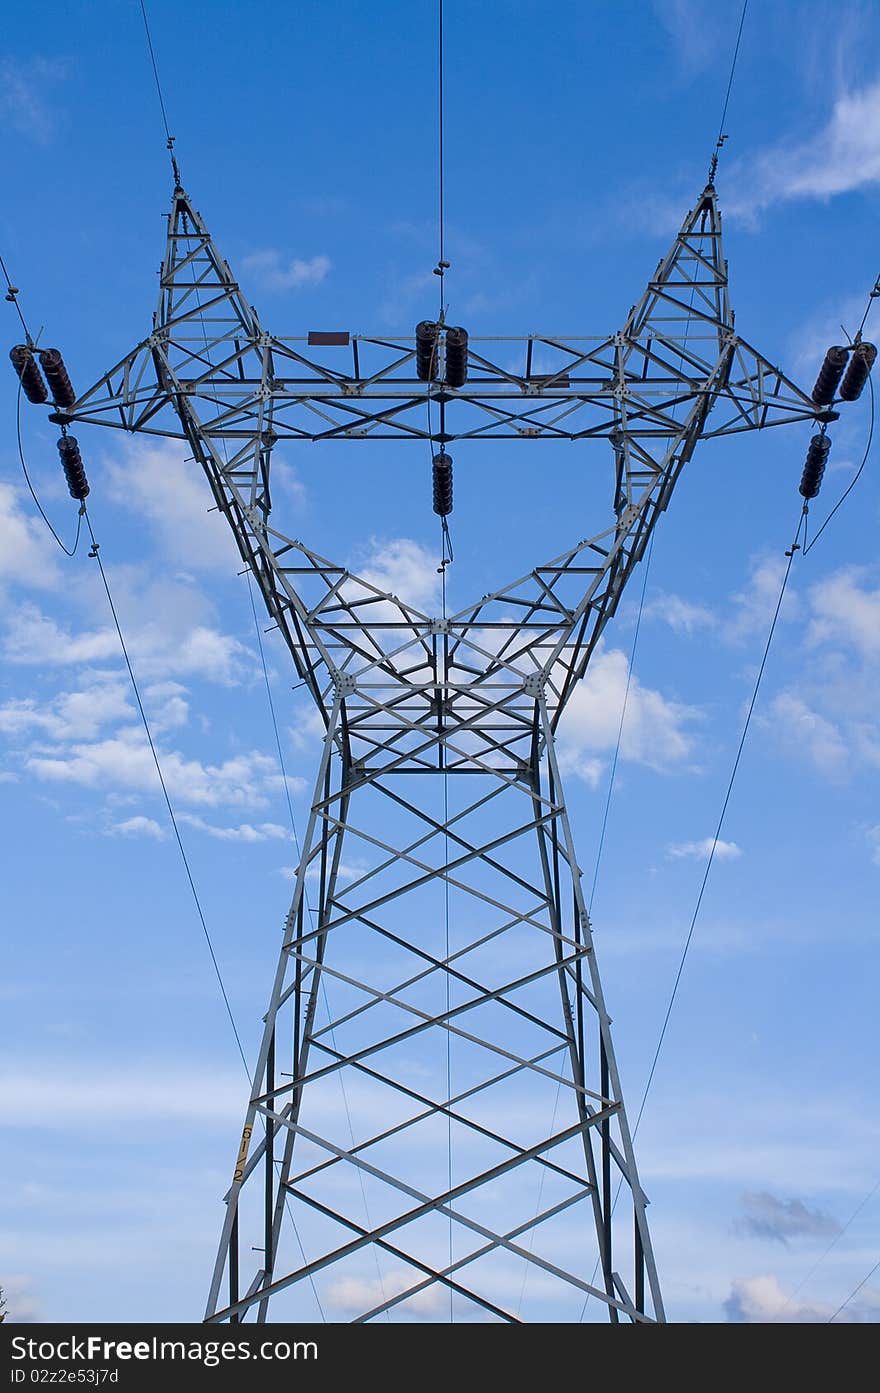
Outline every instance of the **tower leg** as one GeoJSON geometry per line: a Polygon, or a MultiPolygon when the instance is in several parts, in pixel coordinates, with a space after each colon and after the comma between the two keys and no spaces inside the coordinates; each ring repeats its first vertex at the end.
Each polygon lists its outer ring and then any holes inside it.
{"type": "Polygon", "coordinates": [[[236,1166],[207,1312],[211,1321],[311,1318],[318,1309],[332,1319],[579,1319],[587,1298],[612,1321],[662,1319],[644,1212],[582,890],[546,712],[536,703],[532,768],[512,771],[473,766],[470,777],[447,776],[439,747],[461,747],[461,734],[437,731],[437,768],[402,767],[400,758],[351,763],[346,722],[338,701],[328,732],[246,1119],[252,1141],[236,1166]],[[636,1275],[628,1286],[616,1268],[631,1255],[636,1275]],[[253,1247],[261,1254],[254,1273],[244,1271],[253,1247]],[[638,1277],[644,1254],[647,1289],[638,1277]]]}

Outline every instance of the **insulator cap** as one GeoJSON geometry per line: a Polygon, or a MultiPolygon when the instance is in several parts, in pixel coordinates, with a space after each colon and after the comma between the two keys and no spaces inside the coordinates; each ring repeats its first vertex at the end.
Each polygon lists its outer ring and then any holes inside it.
{"type": "Polygon", "coordinates": [[[467,377],[468,355],[468,332],[460,326],[452,326],[446,330],[446,367],[445,378],[447,385],[456,388],[462,386],[465,382],[467,377]]]}
{"type": "Polygon", "coordinates": [[[416,325],[416,369],[418,378],[423,381],[431,381],[437,378],[438,372],[438,348],[439,326],[436,322],[425,320],[416,325]]]}
{"type": "Polygon", "coordinates": [[[813,436],[810,441],[799,488],[799,492],[805,500],[810,500],[818,495],[825,470],[827,458],[831,447],[831,441],[829,435],[820,433],[813,436]]]}
{"type": "Polygon", "coordinates": [[[57,446],[71,497],[82,502],[88,495],[90,491],[80,451],[77,440],[72,435],[62,435],[58,441],[57,446]]]}
{"type": "Polygon", "coordinates": [[[860,342],[853,350],[849,364],[838,394],[842,400],[851,401],[858,399],[867,381],[877,355],[877,348],[870,342],[860,342]]]}
{"type": "Polygon", "coordinates": [[[811,399],[815,404],[827,406],[833,401],[848,361],[849,351],[847,347],[842,345],[833,345],[827,351],[811,394],[811,399]]]}
{"type": "Polygon", "coordinates": [[[37,404],[47,403],[48,392],[30,347],[26,345],[16,345],[11,350],[9,355],[21,383],[22,390],[30,402],[37,404]]]}
{"type": "Polygon", "coordinates": [[[64,409],[75,405],[76,395],[59,349],[46,349],[40,351],[40,361],[55,404],[64,409]]]}
{"type": "Polygon", "coordinates": [[[441,517],[447,517],[453,510],[453,461],[451,456],[442,451],[433,457],[433,511],[441,517]]]}

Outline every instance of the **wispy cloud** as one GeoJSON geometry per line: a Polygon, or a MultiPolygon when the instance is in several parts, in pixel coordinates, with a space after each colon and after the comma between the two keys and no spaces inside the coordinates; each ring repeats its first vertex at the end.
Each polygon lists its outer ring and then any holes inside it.
{"type": "Polygon", "coordinates": [[[50,588],[58,582],[59,573],[48,532],[40,521],[26,513],[22,492],[9,483],[0,483],[0,583],[7,581],[43,588],[50,588]]]}
{"type": "MultiPolygon", "coordinates": [[[[765,634],[772,618],[781,588],[785,567],[783,557],[753,557],[747,584],[733,596],[733,613],[724,626],[724,637],[733,642],[741,642],[759,634],[765,634]]],[[[800,614],[800,602],[792,586],[788,585],[780,612],[780,620],[794,620],[800,614]]]]}
{"type": "Polygon", "coordinates": [[[53,137],[57,124],[57,116],[51,101],[51,95],[67,72],[67,65],[60,61],[37,57],[27,61],[8,59],[0,60],[0,121],[38,144],[47,144],[53,137]]]}
{"type": "Polygon", "coordinates": [[[156,840],[164,840],[167,834],[163,828],[153,819],[143,815],[135,815],[123,821],[113,824],[109,830],[112,835],[119,835],[127,837],[146,837],[156,840]]]}
{"type": "Polygon", "coordinates": [[[826,199],[876,184],[880,179],[880,81],[874,81],[864,86],[844,91],[837,97],[826,123],[802,140],[781,140],[738,162],[731,170],[727,182],[733,193],[727,201],[728,212],[751,218],[772,204],[799,199],[826,199]]]}
{"type": "Polygon", "coordinates": [[[860,584],[866,573],[859,568],[844,568],[810,590],[812,615],[808,636],[809,644],[833,643],[852,646],[863,659],[869,661],[880,661],[880,588],[872,589],[867,585],[860,584]]]}
{"type": "Polygon", "coordinates": [[[209,823],[195,815],[182,813],[177,816],[179,821],[218,840],[252,843],[274,840],[287,840],[291,838],[290,829],[275,823],[268,822],[255,825],[245,823],[234,826],[220,826],[209,823]]]}
{"type": "Polygon", "coordinates": [[[701,604],[686,600],[674,594],[663,593],[657,596],[644,607],[644,616],[665,622],[675,633],[691,636],[698,631],[713,628],[718,623],[717,616],[709,608],[701,604]]]}
{"type": "MultiPolygon", "coordinates": [[[[139,678],[161,679],[173,676],[197,676],[226,685],[235,685],[247,675],[253,655],[240,641],[203,622],[187,627],[173,613],[173,595],[184,587],[158,585],[153,596],[158,602],[164,587],[166,604],[145,622],[125,622],[126,604],[120,596],[123,587],[117,584],[117,607],[122,610],[127,643],[139,678]]],[[[11,615],[3,643],[3,654],[10,663],[51,668],[110,662],[120,659],[119,639],[112,626],[74,631],[49,616],[33,603],[24,603],[11,615]]]]}
{"type": "Polygon", "coordinates": [[[276,249],[257,250],[243,258],[243,269],[258,283],[269,290],[286,291],[320,285],[326,278],[332,268],[332,263],[326,255],[319,254],[307,259],[299,258],[286,258],[276,249]]]}
{"type": "Polygon", "coordinates": [[[744,1213],[735,1221],[735,1229],[741,1233],[787,1244],[791,1238],[832,1236],[840,1232],[840,1225],[832,1216],[821,1210],[809,1208],[802,1200],[795,1198],[781,1199],[767,1191],[749,1191],[740,1196],[744,1213]]]}
{"type": "MultiPolygon", "coordinates": [[[[159,787],[153,757],[142,730],[133,726],[102,740],[78,743],[30,755],[24,763],[33,776],[45,782],[70,784],[101,790],[132,790],[155,793],[159,787]]],[[[238,755],[214,765],[205,764],[176,750],[159,751],[163,774],[170,796],[178,803],[207,807],[228,806],[258,806],[265,805],[267,778],[275,776],[276,761],[256,751],[238,755]]]]}
{"type": "Polygon", "coordinates": [[[711,853],[714,845],[714,859],[719,860],[731,860],[738,859],[742,854],[741,849],[736,843],[707,837],[700,840],[688,841],[670,845],[667,849],[667,854],[674,859],[682,859],[689,858],[701,860],[707,859],[711,853]]]}

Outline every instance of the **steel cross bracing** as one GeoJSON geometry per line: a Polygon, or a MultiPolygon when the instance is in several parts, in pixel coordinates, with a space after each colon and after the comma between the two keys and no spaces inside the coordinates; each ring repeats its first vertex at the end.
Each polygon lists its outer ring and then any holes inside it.
{"type": "Polygon", "coordinates": [[[304,339],[265,333],[185,191],[175,188],[153,333],[57,419],[185,438],[204,473],[322,718],[326,736],[210,1290],[207,1320],[315,1316],[320,1298],[358,1320],[450,1310],[460,1318],[520,1319],[528,1272],[531,1308],[576,1320],[587,1296],[612,1320],[663,1320],[662,1300],[554,744],[558,720],[698,439],[817,417],[810,398],[735,333],[714,186],[708,185],[619,333],[603,338],[470,339],[469,380],[459,389],[416,378],[413,340],[350,336],[347,347],[315,352],[304,339]],[[426,399],[439,403],[437,439],[608,439],[615,478],[608,526],[545,564],[449,617],[429,616],[271,526],[271,451],[278,440],[426,439],[426,399]],[[492,361],[517,349],[519,372],[492,361]]]}

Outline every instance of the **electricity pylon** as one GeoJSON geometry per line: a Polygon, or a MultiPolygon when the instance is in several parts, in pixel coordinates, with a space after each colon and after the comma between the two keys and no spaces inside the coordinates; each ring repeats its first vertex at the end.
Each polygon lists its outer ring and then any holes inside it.
{"type": "Polygon", "coordinates": [[[226,1210],[205,1318],[213,1322],[313,1316],[324,1300],[361,1322],[393,1314],[518,1321],[524,1303],[542,1319],[578,1319],[588,1299],[612,1321],[664,1320],[661,1293],[554,740],[560,718],[699,439],[821,417],[811,399],[734,332],[714,185],[708,184],[619,332],[600,339],[523,338],[520,372],[491,360],[492,341],[471,337],[468,380],[455,390],[444,381],[442,355],[433,382],[417,377],[414,341],[329,333],[279,339],[264,331],[185,190],[175,187],[153,332],[58,419],[184,438],[202,469],[324,724],[323,748],[226,1210]],[[608,524],[561,555],[455,614],[428,615],[271,526],[271,457],[277,441],[380,440],[603,439],[611,445],[613,488],[608,524]],[[437,404],[438,432],[426,427],[426,399],[437,404]]]}

